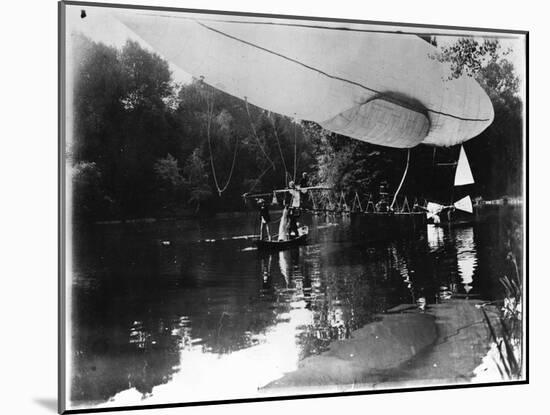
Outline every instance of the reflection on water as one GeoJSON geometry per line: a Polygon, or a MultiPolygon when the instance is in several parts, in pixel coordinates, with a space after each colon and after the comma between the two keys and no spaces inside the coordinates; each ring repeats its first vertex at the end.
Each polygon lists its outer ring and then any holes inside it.
{"type": "Polygon", "coordinates": [[[502,297],[498,280],[505,254],[501,216],[489,217],[481,222],[457,228],[428,226],[425,232],[406,239],[356,239],[349,219],[301,217],[311,229],[309,245],[274,253],[265,253],[255,250],[250,240],[238,236],[254,234],[256,222],[253,216],[242,215],[235,218],[140,225],[99,226],[90,231],[79,233],[82,239],[75,242],[73,288],[73,351],[72,400],[77,406],[105,402],[109,405],[156,403],[254,397],[258,388],[295,369],[300,360],[326,350],[332,340],[349,338],[352,331],[376,319],[376,315],[400,304],[410,304],[422,308],[452,297],[479,297],[490,300],[502,297]]]}
{"type": "Polygon", "coordinates": [[[444,244],[444,228],[440,226],[437,226],[433,224],[427,224],[427,239],[429,248],[430,248],[431,253],[441,248],[444,244]]]}
{"type": "Polygon", "coordinates": [[[461,283],[464,288],[464,292],[469,293],[472,289],[473,277],[477,263],[477,256],[475,247],[473,226],[467,228],[461,229],[456,232],[457,260],[458,271],[461,278],[461,283]]]}

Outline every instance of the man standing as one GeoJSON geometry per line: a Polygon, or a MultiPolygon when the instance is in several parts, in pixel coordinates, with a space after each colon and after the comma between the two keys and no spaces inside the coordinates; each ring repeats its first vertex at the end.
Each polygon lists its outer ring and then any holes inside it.
{"type": "Polygon", "coordinates": [[[299,236],[297,224],[297,219],[300,215],[300,192],[295,186],[294,181],[290,181],[288,187],[289,187],[288,192],[290,196],[289,205],[289,236],[294,238],[299,236]]]}
{"type": "Polygon", "coordinates": [[[303,195],[301,202],[301,208],[304,209],[310,209],[311,207],[310,201],[307,195],[308,190],[304,190],[308,188],[309,184],[309,180],[308,175],[306,172],[302,172],[302,175],[299,182],[298,188],[303,195]]]}
{"type": "Polygon", "coordinates": [[[308,176],[306,172],[303,172],[302,175],[301,180],[300,178],[299,186],[301,189],[309,187],[308,186],[308,176]]]}
{"type": "Polygon", "coordinates": [[[260,240],[264,240],[264,231],[267,235],[267,239],[271,242],[271,236],[269,228],[270,216],[269,209],[264,199],[258,199],[256,200],[259,211],[261,224],[260,225],[260,240]]]}

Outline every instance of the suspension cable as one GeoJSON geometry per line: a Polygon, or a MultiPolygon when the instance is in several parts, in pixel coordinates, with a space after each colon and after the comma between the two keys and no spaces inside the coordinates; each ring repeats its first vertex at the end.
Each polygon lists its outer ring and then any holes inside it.
{"type": "Polygon", "coordinates": [[[254,184],[249,190],[248,193],[252,192],[255,188],[260,182],[261,178],[273,167],[271,166],[269,166],[255,179],[254,184]]]}
{"type": "Polygon", "coordinates": [[[286,184],[287,182],[288,184],[288,177],[291,177],[286,164],[282,150],[278,136],[277,129],[274,121],[268,114],[268,119],[270,120],[273,127],[274,133],[278,146],[280,154],[283,164],[285,172],[284,179],[286,184]]]}
{"type": "Polygon", "coordinates": [[[214,105],[213,92],[208,93],[208,90],[206,94],[207,112],[207,138],[209,150],[210,158],[210,162],[214,181],[219,195],[221,198],[222,193],[227,189],[230,183],[234,169],[238,150],[238,138],[235,139],[235,146],[232,164],[231,167],[228,178],[223,188],[220,186],[217,178],[212,149],[211,142],[211,122],[213,117],[214,111],[214,105]]]}
{"type": "Polygon", "coordinates": [[[403,184],[409,167],[410,155],[410,149],[411,148],[407,149],[407,158],[406,167],[403,174],[402,178],[397,190],[394,195],[392,202],[390,206],[390,210],[392,210],[397,198],[397,196],[403,184]]]}
{"type": "Polygon", "coordinates": [[[275,170],[275,164],[271,158],[268,155],[261,143],[255,127],[249,110],[247,98],[245,96],[244,98],[245,106],[246,110],[253,133],[254,136],[260,149],[264,155],[267,160],[271,163],[273,169],[275,170]]]}
{"type": "Polygon", "coordinates": [[[293,180],[296,181],[297,167],[297,142],[296,127],[296,123],[294,123],[294,171],[293,180]]]}

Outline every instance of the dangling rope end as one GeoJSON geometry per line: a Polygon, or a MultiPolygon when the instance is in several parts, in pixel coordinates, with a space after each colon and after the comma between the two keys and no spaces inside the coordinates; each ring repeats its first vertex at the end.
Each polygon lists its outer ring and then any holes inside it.
{"type": "Polygon", "coordinates": [[[394,205],[395,205],[398,194],[403,184],[408,171],[410,159],[410,148],[408,148],[407,151],[407,157],[406,166],[400,183],[394,195],[392,202],[390,206],[390,210],[394,211],[394,205]]]}

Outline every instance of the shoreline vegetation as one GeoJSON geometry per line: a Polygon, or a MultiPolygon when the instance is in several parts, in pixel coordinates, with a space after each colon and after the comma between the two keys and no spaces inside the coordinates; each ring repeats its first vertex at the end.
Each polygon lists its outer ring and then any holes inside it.
{"type": "MultiPolygon", "coordinates": [[[[115,219],[109,220],[96,220],[93,224],[100,225],[125,224],[154,223],[164,221],[168,221],[188,219],[194,219],[202,217],[230,218],[245,213],[254,214],[251,210],[246,208],[242,210],[224,212],[208,213],[198,214],[194,212],[188,211],[185,213],[175,216],[142,217],[140,218],[115,219]]],[[[523,199],[519,197],[506,197],[508,196],[493,200],[484,200],[480,198],[474,201],[474,208],[482,208],[486,206],[523,206],[523,199]]],[[[279,212],[283,209],[273,209],[272,212],[279,212]]]]}
{"type": "Polygon", "coordinates": [[[488,317],[486,307],[494,304],[484,304],[480,306],[491,333],[492,345],[491,344],[492,363],[503,379],[514,380],[522,378],[525,374],[524,359],[523,298],[523,281],[514,251],[516,252],[518,240],[508,239],[508,247],[509,251],[506,259],[511,265],[509,274],[502,276],[499,280],[503,287],[505,294],[503,300],[497,302],[500,306],[499,320],[493,323],[488,317]]]}
{"type": "MultiPolygon", "coordinates": [[[[209,215],[243,209],[242,194],[268,192],[286,187],[289,181],[298,179],[303,171],[308,173],[310,185],[328,186],[351,202],[357,194],[378,199],[381,186],[391,193],[396,192],[408,154],[404,150],[373,145],[329,132],[312,122],[295,120],[268,112],[214,89],[198,78],[184,85],[175,81],[166,61],[158,55],[143,49],[139,43],[130,41],[120,48],[111,47],[76,33],[71,37],[72,61],[69,73],[75,80],[71,101],[74,109],[74,126],[68,132],[66,154],[69,178],[68,190],[72,196],[70,209],[75,223],[88,223],[149,218],[209,215]]],[[[469,196],[493,200],[508,194],[512,198],[522,194],[522,103],[519,97],[519,81],[514,68],[497,41],[478,42],[472,39],[458,39],[454,45],[438,47],[439,53],[433,59],[449,62],[452,69],[451,78],[464,75],[475,77],[490,96],[496,114],[493,123],[477,137],[464,143],[476,183],[469,196]]],[[[454,169],[438,165],[451,165],[458,157],[459,147],[437,148],[421,145],[411,149],[409,170],[400,194],[436,201],[449,201],[454,169]]]]}

